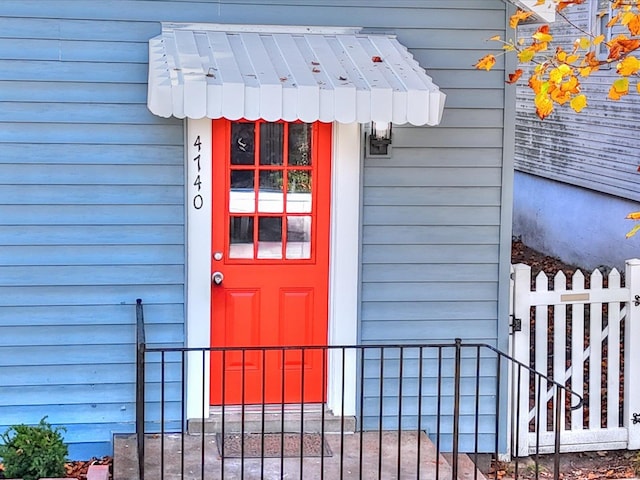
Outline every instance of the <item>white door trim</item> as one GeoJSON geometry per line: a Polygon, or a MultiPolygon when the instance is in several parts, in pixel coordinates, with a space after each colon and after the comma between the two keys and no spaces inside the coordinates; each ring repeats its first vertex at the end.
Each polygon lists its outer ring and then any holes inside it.
{"type": "MultiPolygon", "coordinates": [[[[360,213],[360,168],[361,148],[359,124],[333,124],[331,225],[331,245],[330,249],[328,345],[353,345],[357,343],[360,213]]],[[[211,223],[212,219],[211,156],[212,144],[210,119],[188,120],[186,138],[186,196],[187,210],[186,343],[187,347],[208,347],[210,343],[211,260],[211,223]],[[200,155],[200,171],[198,172],[198,155],[200,155]],[[198,151],[197,141],[199,137],[201,144],[198,151]],[[199,173],[201,182],[195,182],[199,173]],[[203,198],[201,207],[198,195],[203,198]]],[[[339,378],[342,372],[342,354],[336,351],[329,356],[328,391],[328,406],[336,414],[354,415],[356,410],[356,369],[355,352],[348,352],[345,363],[344,413],[342,410],[342,382],[339,378]]],[[[200,353],[189,353],[187,360],[187,418],[207,418],[209,413],[209,360],[200,353]]]]}

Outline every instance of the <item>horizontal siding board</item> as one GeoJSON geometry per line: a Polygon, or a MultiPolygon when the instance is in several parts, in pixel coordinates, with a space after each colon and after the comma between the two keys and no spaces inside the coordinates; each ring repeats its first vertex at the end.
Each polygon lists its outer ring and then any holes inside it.
{"type": "Polygon", "coordinates": [[[114,269],[112,265],[70,266],[0,266],[0,286],[28,287],[33,286],[67,286],[90,285],[94,286],[115,285],[133,285],[137,284],[156,285],[181,284],[184,280],[184,265],[124,265],[114,269]]]}
{"type": "Polygon", "coordinates": [[[121,63],[69,62],[47,61],[13,60],[0,60],[0,80],[22,81],[83,82],[118,83],[147,83],[147,65],[143,63],[121,63]]]}
{"type": "Polygon", "coordinates": [[[454,338],[471,337],[478,339],[494,339],[497,333],[495,323],[492,319],[478,320],[471,322],[467,319],[457,321],[446,318],[442,318],[432,322],[396,321],[368,321],[363,324],[362,335],[373,341],[377,340],[388,340],[390,329],[393,333],[393,337],[399,341],[412,341],[419,336],[429,336],[429,341],[449,341],[454,338]]]}
{"type": "MultiPolygon", "coordinates": [[[[69,164],[75,164],[108,165],[117,170],[122,165],[151,165],[155,168],[160,165],[168,165],[183,166],[183,146],[151,145],[146,144],[136,145],[68,144],[42,144],[0,143],[0,166],[5,163],[15,164],[42,163],[45,157],[48,165],[69,164]]],[[[172,183],[176,184],[177,179],[172,179],[172,183]]]]}
{"type": "MultiPolygon", "coordinates": [[[[0,324],[6,327],[15,326],[30,326],[38,328],[51,325],[70,326],[101,325],[132,325],[135,320],[135,300],[132,296],[123,303],[96,306],[88,305],[43,306],[25,305],[10,307],[3,307],[0,311],[0,324]]],[[[179,324],[182,320],[184,306],[180,304],[144,304],[144,312],[147,325],[179,324]]],[[[118,360],[133,362],[133,357],[127,358],[126,356],[118,360]]]]}
{"type": "Polygon", "coordinates": [[[147,264],[151,265],[160,264],[177,264],[184,261],[184,247],[181,243],[176,245],[158,245],[151,248],[146,245],[97,245],[93,246],[75,245],[60,245],[48,246],[44,245],[30,246],[7,246],[0,249],[0,264],[9,266],[14,265],[122,265],[136,264],[141,265],[147,264]]]}
{"type": "MultiPolygon", "coordinates": [[[[96,399],[100,399],[102,403],[123,403],[130,402],[133,396],[132,385],[128,383],[112,384],[101,384],[97,382],[83,385],[63,385],[47,387],[47,395],[42,395],[41,386],[12,387],[3,388],[3,396],[6,404],[31,405],[66,404],[71,405],[93,403],[96,399]]],[[[156,384],[148,384],[147,389],[150,398],[160,398],[160,387],[156,384]]],[[[180,392],[171,385],[167,385],[167,401],[173,401],[177,400],[175,392],[180,392]]]]}
{"type": "Polygon", "coordinates": [[[384,303],[374,302],[363,302],[360,310],[364,321],[379,321],[383,322],[399,320],[426,321],[438,321],[456,319],[466,320],[471,319],[479,320],[486,319],[495,319],[497,314],[497,301],[483,302],[446,302],[442,301],[430,302],[397,302],[393,301],[384,303]]]}
{"type": "MultiPolygon", "coordinates": [[[[126,185],[120,186],[109,186],[93,185],[82,186],[62,184],[54,186],[48,185],[45,190],[42,184],[22,185],[0,185],[0,198],[20,198],[23,205],[37,205],[50,204],[54,205],[71,204],[98,205],[102,204],[113,205],[180,205],[184,196],[184,190],[182,186],[154,186],[142,185],[134,183],[126,184],[132,178],[119,178],[126,185]]],[[[100,177],[93,177],[92,181],[98,182],[100,177]]],[[[0,172],[4,169],[0,165],[0,172]]]]}
{"type": "Polygon", "coordinates": [[[125,228],[121,225],[84,225],[80,226],[72,225],[11,225],[2,227],[2,235],[0,235],[0,246],[36,246],[95,245],[99,246],[114,245],[145,245],[149,246],[162,245],[178,245],[182,243],[184,238],[184,225],[146,225],[142,228],[125,228]]]}
{"type": "Polygon", "coordinates": [[[499,226],[466,226],[454,225],[450,226],[396,225],[367,225],[363,227],[362,242],[367,245],[380,244],[384,245],[399,241],[405,244],[437,245],[442,244],[471,245],[496,245],[499,232],[499,226]]]}
{"type": "Polygon", "coordinates": [[[140,42],[112,42],[104,41],[98,42],[43,39],[5,39],[0,40],[0,58],[11,60],[34,60],[72,62],[79,62],[88,61],[100,63],[106,62],[111,63],[145,63],[148,59],[148,44],[140,42]]]}
{"type": "Polygon", "coordinates": [[[500,224],[500,208],[495,206],[487,207],[475,207],[471,208],[454,206],[439,207],[431,206],[370,206],[365,210],[364,220],[367,225],[467,225],[488,226],[500,224]]]}
{"type": "Polygon", "coordinates": [[[132,298],[144,298],[151,302],[160,302],[181,303],[184,299],[183,285],[143,285],[108,285],[100,286],[82,285],[78,286],[16,287],[0,286],[0,306],[41,305],[106,305],[124,302],[130,302],[132,298]]]}
{"type": "MultiPolygon", "coordinates": [[[[443,90],[447,97],[446,103],[447,108],[466,109],[495,109],[504,107],[504,89],[496,86],[492,89],[485,88],[485,89],[471,87],[462,89],[449,87],[443,90]]],[[[444,115],[448,115],[445,110],[444,115]]]]}
{"type": "Polygon", "coordinates": [[[469,282],[465,283],[440,281],[431,283],[419,282],[389,282],[363,283],[362,300],[373,302],[398,301],[454,301],[489,301],[496,297],[497,286],[496,282],[469,282]]]}
{"type": "MultiPolygon", "coordinates": [[[[129,187],[129,192],[145,186],[163,186],[157,188],[168,188],[168,185],[183,186],[183,170],[182,166],[148,165],[118,165],[115,169],[113,165],[39,164],[0,164],[0,185],[18,185],[22,188],[29,185],[52,186],[55,193],[55,186],[76,187],[76,192],[83,193],[81,189],[85,187],[95,191],[99,197],[101,191],[108,192],[113,189],[117,193],[123,193],[112,185],[135,185],[136,189],[129,187]]],[[[104,199],[102,203],[109,204],[104,199]]]]}
{"type": "Polygon", "coordinates": [[[76,205],[42,205],[38,206],[24,205],[0,205],[0,225],[45,225],[49,224],[92,225],[119,224],[123,225],[183,224],[184,209],[182,205],[76,205]]]}
{"type": "MultiPolygon", "coordinates": [[[[133,349],[135,344],[135,325],[112,325],[108,324],[100,325],[93,324],[81,326],[77,325],[61,326],[62,325],[42,326],[38,329],[38,335],[33,336],[33,328],[29,326],[22,326],[0,327],[0,333],[5,340],[9,340],[14,347],[40,347],[62,345],[80,345],[84,343],[100,343],[106,345],[112,345],[122,343],[128,343],[133,349]]],[[[164,343],[180,343],[183,339],[183,324],[162,324],[160,325],[151,325],[147,326],[149,337],[164,343]]],[[[106,379],[100,378],[100,381],[106,383],[106,379]]],[[[127,375],[132,373],[127,371],[127,375]]]]}
{"type": "Polygon", "coordinates": [[[444,167],[452,168],[457,167],[473,168],[488,167],[501,168],[501,148],[476,148],[471,152],[467,149],[442,147],[438,148],[434,147],[424,148],[410,148],[393,146],[393,158],[389,159],[367,158],[367,167],[444,167]]]}
{"type": "MultiPolygon", "coordinates": [[[[0,376],[8,380],[4,386],[55,385],[62,381],[64,385],[84,385],[87,378],[100,379],[100,383],[111,384],[121,383],[123,379],[134,380],[134,364],[107,364],[79,365],[65,365],[66,377],[61,380],[57,366],[47,365],[0,367],[0,376]]],[[[179,363],[165,364],[164,374],[167,381],[179,381],[182,371],[179,363]]],[[[160,378],[162,366],[158,363],[148,363],[147,368],[150,378],[160,378]]]]}
{"type": "Polygon", "coordinates": [[[476,187],[480,186],[495,187],[501,187],[501,168],[480,168],[466,171],[464,175],[459,168],[450,167],[434,168],[430,169],[424,168],[382,168],[370,167],[365,170],[364,183],[365,188],[377,186],[390,187],[394,186],[403,187],[425,187],[429,186],[438,187],[476,187]]]}
{"type": "Polygon", "coordinates": [[[466,288],[465,282],[494,282],[497,276],[497,266],[489,264],[472,264],[466,265],[458,263],[454,264],[423,264],[403,265],[396,268],[391,267],[387,264],[365,264],[362,268],[362,280],[370,285],[373,283],[400,282],[410,278],[415,282],[440,282],[460,283],[460,289],[466,288]]]}
{"type": "Polygon", "coordinates": [[[124,83],[86,82],[82,80],[61,82],[47,82],[41,79],[36,79],[32,81],[19,81],[14,79],[0,80],[0,101],[31,102],[87,103],[106,104],[113,103],[146,105],[147,84],[128,82],[124,83]]]}
{"type": "Polygon", "coordinates": [[[0,122],[31,123],[35,122],[46,123],[96,123],[119,124],[156,124],[163,122],[153,115],[143,103],[119,104],[111,104],[72,103],[3,101],[0,105],[0,122]]]}
{"type": "Polygon", "coordinates": [[[21,142],[39,144],[60,143],[99,144],[108,145],[113,143],[122,145],[131,144],[143,144],[148,143],[158,145],[182,145],[183,130],[181,125],[157,125],[151,126],[94,124],[84,124],[78,125],[23,123],[16,124],[3,122],[0,126],[0,143],[6,142],[17,143],[21,142]]]}
{"type": "Polygon", "coordinates": [[[474,129],[434,127],[432,128],[400,128],[394,129],[393,146],[397,145],[401,147],[434,147],[451,146],[450,141],[453,136],[457,139],[457,146],[460,148],[471,147],[469,148],[502,147],[502,129],[498,128],[478,128],[474,129]]]}
{"type": "Polygon", "coordinates": [[[142,38],[150,38],[160,33],[160,25],[155,22],[121,22],[94,20],[62,20],[55,18],[13,18],[0,15],[0,38],[13,38],[20,39],[24,38],[25,32],[29,32],[30,38],[52,40],[70,40],[119,41],[136,41],[142,38]]]}
{"type": "Polygon", "coordinates": [[[443,206],[447,205],[454,206],[500,206],[501,192],[499,187],[488,188],[484,187],[400,187],[370,187],[365,190],[363,201],[365,205],[384,205],[443,206]]]}
{"type": "Polygon", "coordinates": [[[398,245],[393,248],[388,245],[364,245],[362,255],[363,263],[388,264],[427,263],[470,263],[486,264],[495,263],[499,249],[498,245],[465,245],[461,246],[455,245],[398,245]]]}

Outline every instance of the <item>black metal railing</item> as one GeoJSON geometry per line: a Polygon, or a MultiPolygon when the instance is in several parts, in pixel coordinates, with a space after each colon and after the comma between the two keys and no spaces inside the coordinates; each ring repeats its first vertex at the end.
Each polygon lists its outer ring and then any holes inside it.
{"type": "MultiPolygon", "coordinates": [[[[437,344],[196,348],[176,347],[151,347],[145,344],[141,302],[138,306],[138,373],[136,425],[140,478],[168,478],[203,479],[286,478],[433,479],[480,478],[476,464],[488,473],[504,470],[514,478],[524,478],[523,462],[510,454],[519,450],[521,416],[543,408],[554,412],[555,450],[551,456],[541,456],[536,448],[526,468],[527,479],[542,473],[560,479],[560,444],[565,402],[571,404],[573,392],[487,344],[455,342],[437,344]],[[533,378],[533,389],[538,391],[523,409],[521,398],[509,394],[509,377],[518,383],[525,376],[533,378]],[[545,399],[534,406],[537,397],[545,399]]],[[[573,408],[583,401],[576,394],[573,408]]],[[[531,430],[537,428],[533,418],[531,430]]]]}

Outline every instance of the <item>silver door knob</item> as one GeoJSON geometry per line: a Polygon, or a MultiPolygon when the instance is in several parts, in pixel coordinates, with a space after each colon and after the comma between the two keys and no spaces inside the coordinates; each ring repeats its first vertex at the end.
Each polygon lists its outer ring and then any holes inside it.
{"type": "Polygon", "coordinates": [[[224,277],[223,273],[219,271],[217,271],[212,274],[212,283],[216,285],[218,285],[222,284],[224,277]]]}

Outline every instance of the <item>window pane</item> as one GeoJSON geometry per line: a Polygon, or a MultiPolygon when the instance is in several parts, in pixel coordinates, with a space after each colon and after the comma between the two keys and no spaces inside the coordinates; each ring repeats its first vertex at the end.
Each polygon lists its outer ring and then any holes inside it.
{"type": "Polygon", "coordinates": [[[230,245],[229,258],[253,258],[253,243],[254,221],[253,217],[232,216],[230,219],[230,245]]]}
{"type": "Polygon", "coordinates": [[[287,234],[286,259],[307,259],[311,258],[311,216],[287,216],[287,234]]]}
{"type": "Polygon", "coordinates": [[[229,194],[229,212],[234,213],[253,213],[255,209],[254,170],[232,170],[230,176],[230,182],[231,188],[229,194]]]}
{"type": "Polygon", "coordinates": [[[283,150],[284,128],[284,124],[280,123],[260,123],[260,165],[283,165],[283,150]]]}
{"type": "Polygon", "coordinates": [[[311,133],[312,131],[311,124],[289,124],[289,130],[288,145],[289,165],[304,166],[311,165],[311,133]]]}
{"type": "Polygon", "coordinates": [[[282,217],[259,217],[258,248],[258,258],[278,259],[282,258],[282,217]]]}
{"type": "Polygon", "coordinates": [[[308,213],[312,211],[312,172],[307,170],[290,170],[287,175],[288,176],[287,201],[287,212],[294,213],[308,213]]]}
{"type": "Polygon", "coordinates": [[[283,172],[280,170],[262,170],[259,175],[260,187],[258,201],[259,199],[259,204],[258,208],[260,212],[280,213],[283,212],[283,172]]]}
{"type": "Polygon", "coordinates": [[[255,141],[254,137],[255,127],[255,123],[245,123],[233,122],[231,128],[231,165],[253,165],[255,162],[255,141]]]}

